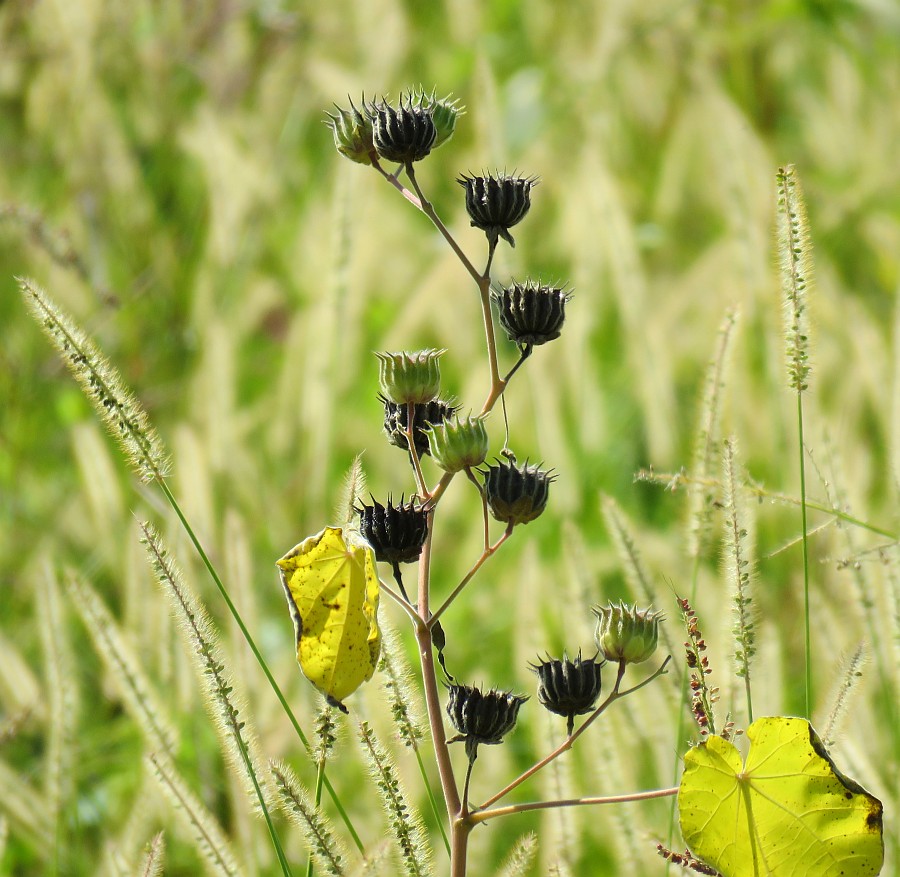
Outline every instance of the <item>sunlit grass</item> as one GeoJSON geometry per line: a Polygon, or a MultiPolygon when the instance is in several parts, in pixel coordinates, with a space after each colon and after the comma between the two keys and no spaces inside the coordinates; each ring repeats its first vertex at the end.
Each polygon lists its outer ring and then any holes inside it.
{"type": "MultiPolygon", "coordinates": [[[[312,789],[316,770],[161,496],[139,486],[22,306],[12,276],[34,276],[100,345],[147,409],[174,462],[170,483],[301,724],[311,734],[318,703],[295,666],[291,626],[273,560],[329,521],[345,472],[359,451],[374,495],[413,489],[402,453],[383,440],[374,351],[445,346],[444,385],[469,408],[479,406],[489,386],[478,300],[469,278],[429,224],[373,173],[340,159],[321,120],[332,102],[421,83],[457,95],[469,108],[454,139],[416,169],[423,188],[476,265],[483,261],[483,235],[469,228],[456,175],[493,166],[541,175],[530,214],[497,260],[495,276],[569,281],[574,289],[563,340],[537,351],[513,382],[507,399],[516,454],[558,469],[548,512],[506,544],[444,618],[451,670],[466,679],[531,693],[536,654],[593,650],[590,605],[625,596],[666,610],[669,638],[681,643],[673,594],[691,590],[688,491],[632,481],[639,468],[675,473],[692,463],[706,370],[728,309],[740,310],[721,408],[720,437],[737,436],[746,475],[771,493],[798,499],[796,410],[784,369],[775,246],[775,168],[791,161],[804,182],[817,280],[810,299],[816,381],[804,401],[809,526],[813,723],[824,727],[861,642],[868,660],[833,733],[835,760],[886,803],[887,875],[897,864],[900,583],[894,538],[856,527],[850,516],[897,535],[898,361],[893,297],[900,281],[900,113],[895,98],[900,15],[853,4],[580,4],[564,17],[549,4],[333,4],[325,11],[293,12],[274,3],[221,6],[2,3],[0,8],[0,440],[0,815],[0,868],[19,874],[133,874],[158,830],[165,829],[165,874],[197,873],[196,847],[144,770],[145,740],[67,596],[48,597],[47,570],[75,569],[102,598],[177,730],[182,778],[219,822],[249,873],[276,873],[265,827],[227,768],[175,629],[143,559],[134,517],[153,518],[220,630],[222,654],[241,683],[264,758],[284,759],[312,789]],[[647,572],[639,592],[604,516],[603,495],[613,498],[647,572]],[[75,657],[61,698],[55,646],[75,657]],[[58,599],[59,617],[40,607],[58,599]]],[[[798,508],[756,492],[744,498],[757,549],[753,715],[802,714],[804,707],[803,581],[798,508]]],[[[471,860],[494,874],[526,831],[538,833],[537,875],[562,856],[571,873],[662,874],[654,843],[668,835],[668,802],[505,819],[473,834],[471,860]]],[[[674,673],[618,706],[521,799],[611,793],[670,785],[675,761],[677,688],[674,673]]],[[[714,507],[712,535],[697,559],[696,597],[725,710],[745,722],[745,684],[732,674],[731,598],[714,507]]],[[[446,596],[480,554],[480,504],[461,479],[447,493],[435,539],[435,594],[446,596]]],[[[472,793],[481,801],[559,743],[563,732],[531,700],[515,735],[479,758],[472,793]]],[[[386,832],[348,723],[327,770],[370,851],[386,832]]],[[[445,854],[414,756],[396,747],[396,767],[427,824],[437,863],[445,854]]],[[[372,684],[350,701],[385,743],[393,736],[390,706],[372,684]]],[[[306,866],[302,834],[281,820],[277,827],[296,875],[306,866]]],[[[404,616],[387,602],[382,607],[414,655],[404,616]]],[[[500,416],[492,417],[492,453],[501,448],[500,416]]],[[[501,373],[517,358],[503,339],[501,373]]]]}

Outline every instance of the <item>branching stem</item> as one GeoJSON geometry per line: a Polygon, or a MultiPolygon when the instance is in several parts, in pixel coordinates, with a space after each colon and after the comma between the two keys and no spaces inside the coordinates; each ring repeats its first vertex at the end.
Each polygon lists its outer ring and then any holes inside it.
{"type": "Polygon", "coordinates": [[[435,614],[431,616],[428,622],[429,627],[433,627],[436,622],[468,584],[487,559],[492,556],[507,539],[512,535],[513,525],[509,524],[497,542],[485,549],[480,557],[455,589],[447,598],[435,614]]]}
{"type": "Polygon", "coordinates": [[[477,808],[478,813],[504,797],[510,792],[565,752],[572,748],[575,742],[602,713],[617,700],[630,694],[642,688],[664,673],[671,656],[667,656],[660,667],[650,676],[637,685],[624,691],[619,690],[624,673],[627,665],[625,661],[619,661],[616,680],[612,690],[605,700],[601,703],[581,726],[558,747],[552,752],[523,773],[504,788],[490,798],[477,808]]]}
{"type": "Polygon", "coordinates": [[[669,788],[612,796],[531,802],[478,811],[469,816],[469,821],[474,824],[481,823],[493,818],[537,810],[575,806],[607,804],[624,803],[647,800],[678,795],[679,786],[669,788]]]}

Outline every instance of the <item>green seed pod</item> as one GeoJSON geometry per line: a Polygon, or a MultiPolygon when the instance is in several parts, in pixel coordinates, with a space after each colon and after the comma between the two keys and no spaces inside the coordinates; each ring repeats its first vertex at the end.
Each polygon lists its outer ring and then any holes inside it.
{"type": "Polygon", "coordinates": [[[356,108],[351,99],[349,111],[336,105],[337,115],[327,113],[329,119],[325,122],[332,130],[336,149],[344,156],[357,163],[371,165],[375,149],[373,141],[373,127],[370,118],[356,108]]]}
{"type": "Polygon", "coordinates": [[[536,466],[529,466],[527,462],[520,467],[510,462],[498,460],[496,465],[480,471],[484,478],[484,486],[488,505],[493,516],[497,520],[509,524],[524,524],[534,520],[542,513],[547,504],[550,484],[554,479],[551,470],[545,471],[536,466]]]}
{"type": "Polygon", "coordinates": [[[635,606],[629,607],[620,601],[618,605],[610,603],[605,607],[594,607],[592,611],[599,617],[595,637],[600,652],[609,660],[617,662],[623,660],[627,663],[640,663],[649,659],[656,650],[658,641],[658,625],[663,616],[649,608],[640,610],[635,606]]]}
{"type": "Polygon", "coordinates": [[[565,306],[572,294],[563,288],[540,284],[530,280],[523,283],[515,283],[492,292],[491,296],[497,308],[500,322],[510,339],[520,346],[526,345],[537,346],[559,338],[565,317],[565,306]]]}
{"type": "Polygon", "coordinates": [[[425,430],[432,457],[441,468],[452,473],[480,465],[486,457],[489,443],[484,418],[469,416],[461,419],[457,414],[454,419],[433,425],[425,430]]]}
{"type": "Polygon", "coordinates": [[[405,99],[401,96],[399,107],[395,109],[385,101],[375,104],[370,104],[367,108],[373,127],[373,141],[378,154],[385,160],[405,164],[421,160],[427,156],[433,147],[437,134],[435,124],[430,110],[414,102],[412,95],[407,95],[405,99]]]}
{"type": "Polygon", "coordinates": [[[500,236],[514,247],[515,242],[508,230],[523,219],[530,209],[530,191],[539,181],[534,177],[525,178],[498,173],[497,176],[462,176],[456,181],[465,188],[465,203],[472,225],[486,232],[489,242],[495,243],[500,236]]]}
{"type": "Polygon", "coordinates": [[[413,352],[402,351],[398,353],[376,352],[380,365],[379,381],[382,393],[386,398],[399,405],[428,403],[437,397],[440,387],[440,374],[439,359],[447,350],[428,350],[413,352]]]}

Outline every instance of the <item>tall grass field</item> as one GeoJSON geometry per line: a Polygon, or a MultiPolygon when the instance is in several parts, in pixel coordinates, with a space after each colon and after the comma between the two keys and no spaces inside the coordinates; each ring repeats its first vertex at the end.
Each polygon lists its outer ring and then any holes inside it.
{"type": "MultiPolygon", "coordinates": [[[[678,786],[684,753],[696,743],[679,600],[688,597],[706,642],[715,722],[741,731],[759,716],[808,717],[838,767],[884,803],[884,876],[900,872],[900,292],[900,6],[886,0],[669,0],[550,3],[541,0],[314,2],[278,0],[7,0],[0,4],[0,875],[450,875],[447,813],[425,705],[418,643],[402,606],[381,593],[382,657],[374,676],[334,710],[304,677],[276,560],[326,526],[346,525],[352,505],[412,496],[418,487],[407,454],[386,439],[376,351],[441,349],[441,395],[476,415],[492,387],[478,287],[434,225],[377,172],[338,155],[325,113],[422,89],[464,104],[453,138],[415,166],[415,179],[461,250],[482,270],[486,234],[471,226],[459,177],[497,172],[539,178],[512,248],[501,240],[490,268],[495,288],[527,277],[570,290],[561,339],[536,348],[503,393],[512,449],[555,475],[545,513],[506,540],[441,616],[448,670],[458,681],[530,697],[502,746],[480,746],[467,797],[483,802],[566,740],[566,721],[540,707],[532,664],[596,652],[594,607],[623,601],[663,613],[654,659],[627,671],[636,686],[672,655],[664,673],[602,714],[566,752],[508,794],[504,804],[624,795],[678,786]]],[[[672,796],[613,804],[526,810],[476,826],[468,839],[468,875],[635,876],[687,873],[656,850],[684,851],[672,796]]],[[[439,607],[483,553],[483,502],[462,473],[441,494],[430,543],[431,606],[439,607]]],[[[487,418],[490,466],[504,447],[504,414],[498,402],[487,418]]],[[[500,374],[515,366],[519,351],[495,325],[500,374]]],[[[460,742],[448,748],[461,787],[468,763],[460,742]]],[[[432,487],[443,474],[425,455],[421,473],[432,487]]],[[[602,671],[602,697],[616,680],[611,665],[602,671]]],[[[403,573],[415,603],[416,566],[403,573]]]]}

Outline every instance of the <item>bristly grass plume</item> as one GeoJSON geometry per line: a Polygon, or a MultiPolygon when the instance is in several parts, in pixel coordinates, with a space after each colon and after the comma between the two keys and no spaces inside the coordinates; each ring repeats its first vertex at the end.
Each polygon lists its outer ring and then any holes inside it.
{"type": "Polygon", "coordinates": [[[810,358],[809,319],[807,307],[807,293],[812,277],[811,247],[807,217],[800,184],[792,164],[779,169],[776,178],[777,185],[778,241],[784,302],[786,351],[790,387],[800,392],[807,389],[810,370],[810,358]]]}
{"type": "Polygon", "coordinates": [[[754,572],[751,543],[744,505],[741,498],[737,458],[736,440],[730,437],[723,444],[723,505],[725,530],[724,541],[725,552],[724,561],[727,577],[730,585],[734,615],[733,625],[735,673],[744,683],[748,720],[748,724],[753,722],[750,670],[755,651],[755,611],[752,595],[752,583],[754,572]]]}
{"type": "Polygon", "coordinates": [[[31,312],[96,409],[107,429],[117,440],[130,464],[143,482],[162,481],[167,475],[169,468],[168,456],[143,407],[96,345],[54,301],[30,279],[19,278],[20,289],[31,312]]]}
{"type": "Polygon", "coordinates": [[[805,670],[805,716],[810,717],[813,707],[813,687],[810,618],[810,580],[806,490],[806,447],[804,437],[803,394],[808,388],[808,378],[810,371],[807,293],[811,272],[811,260],[808,224],[801,190],[793,165],[780,168],[776,176],[777,190],[778,237],[784,301],[786,349],[789,383],[796,393],[799,471],[801,508],[801,535],[804,590],[805,670]]]}

